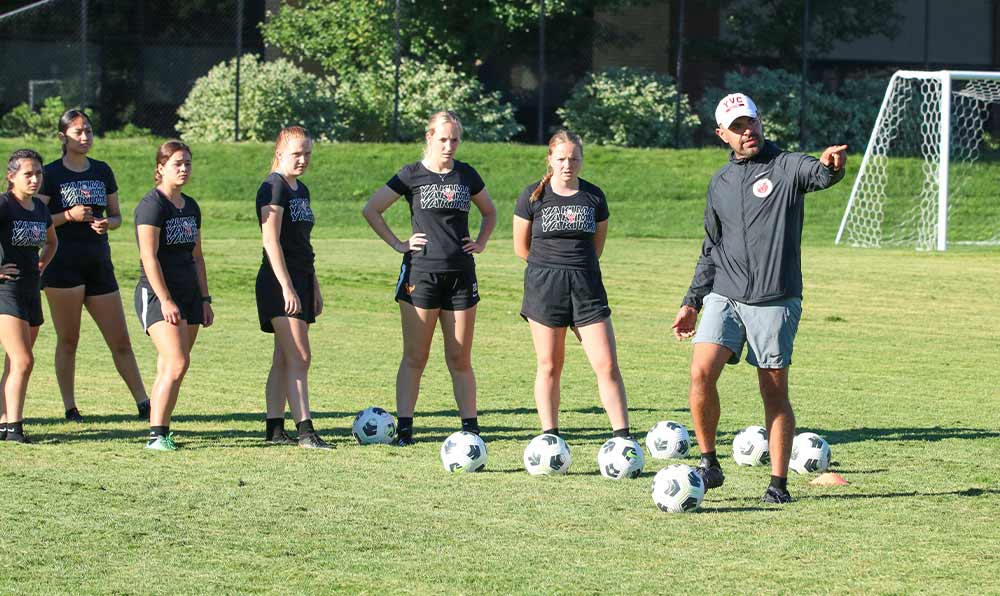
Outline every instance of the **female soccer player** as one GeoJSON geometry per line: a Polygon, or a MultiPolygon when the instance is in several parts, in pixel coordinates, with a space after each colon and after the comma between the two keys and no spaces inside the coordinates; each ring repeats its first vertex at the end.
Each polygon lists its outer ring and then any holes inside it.
{"type": "Polygon", "coordinates": [[[534,394],[543,433],[558,434],[558,412],[560,401],[560,380],[564,360],[566,328],[573,328],[597,377],[600,398],[610,420],[614,436],[629,436],[629,422],[625,390],[617,359],[615,338],[610,319],[611,312],[601,275],[599,260],[606,240],[609,214],[606,198],[601,189],[579,177],[583,160],[582,142],[578,136],[568,131],[558,131],[548,143],[547,172],[540,182],[529,185],[516,201],[513,222],[514,247],[516,255],[528,263],[524,277],[524,293],[521,314],[530,324],[537,362],[534,394]]]}
{"type": "Polygon", "coordinates": [[[4,368],[0,386],[3,398],[0,402],[0,438],[18,443],[31,443],[23,430],[23,410],[27,386],[34,362],[32,350],[43,320],[40,293],[40,274],[55,254],[58,242],[48,210],[43,202],[35,196],[43,181],[42,157],[33,150],[21,149],[12,153],[7,162],[8,189],[0,198],[0,332],[0,342],[5,353],[4,368]]]}
{"type": "MultiPolygon", "coordinates": [[[[56,334],[55,369],[67,420],[79,422],[83,419],[75,403],[74,383],[77,345],[79,340],[82,310],[85,305],[110,348],[115,367],[134,397],[140,418],[149,418],[149,402],[132,347],[110,252],[107,231],[117,229],[122,223],[114,174],[107,164],[87,157],[95,138],[88,115],[74,108],[64,113],[59,121],[59,137],[63,147],[63,157],[46,165],[39,198],[48,204],[61,248],[43,274],[42,281],[56,334]]],[[[103,385],[103,371],[88,371],[87,377],[94,384],[103,385]]]]}
{"type": "Polygon", "coordinates": [[[329,449],[329,445],[319,437],[313,427],[309,405],[307,377],[311,359],[308,330],[324,306],[314,267],[314,253],[309,239],[314,223],[309,190],[299,178],[306,170],[311,160],[313,142],[303,127],[293,126],[283,129],[278,136],[270,174],[260,186],[256,200],[257,214],[263,237],[264,253],[256,283],[256,297],[261,331],[274,334],[274,348],[271,367],[266,384],[266,441],[277,444],[295,444],[283,428],[286,400],[289,405],[297,426],[299,447],[329,449]]]}
{"type": "Polygon", "coordinates": [[[171,140],[162,144],[157,151],[154,175],[156,186],[142,198],[135,210],[135,225],[140,258],[140,278],[135,291],[135,307],[144,329],[151,338],[158,352],[157,375],[152,388],[148,449],[172,451],[177,449],[169,429],[171,415],[176,403],[181,382],[188,368],[191,351],[201,326],[210,327],[214,319],[201,245],[201,211],[195,200],[181,192],[192,172],[192,158],[190,148],[181,141],[171,140]]]}
{"type": "Polygon", "coordinates": [[[444,338],[445,357],[464,430],[477,433],[476,384],[471,357],[476,308],[479,298],[473,255],[484,250],[496,223],[496,209],[478,173],[469,165],[454,159],[462,135],[462,126],[457,116],[450,112],[437,112],[429,119],[425,134],[426,144],[423,159],[405,166],[370,198],[363,210],[364,217],[379,236],[396,251],[404,254],[395,295],[402,318],[403,354],[396,380],[396,397],[399,445],[413,444],[413,414],[422,374],[427,361],[435,327],[440,322],[444,338]],[[410,206],[412,234],[407,240],[400,240],[387,225],[381,214],[403,195],[410,206]],[[469,236],[468,213],[473,203],[482,215],[480,231],[475,241],[469,236]]]}

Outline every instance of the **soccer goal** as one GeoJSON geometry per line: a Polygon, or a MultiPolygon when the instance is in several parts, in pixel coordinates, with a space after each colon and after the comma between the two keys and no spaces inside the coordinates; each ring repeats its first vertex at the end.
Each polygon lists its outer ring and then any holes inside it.
{"type": "Polygon", "coordinates": [[[1000,160],[981,159],[989,138],[986,126],[991,116],[1000,117],[1000,72],[948,71],[898,71],[891,78],[862,161],[835,242],[867,247],[912,246],[919,250],[945,250],[949,243],[1000,244],[1000,160]]]}

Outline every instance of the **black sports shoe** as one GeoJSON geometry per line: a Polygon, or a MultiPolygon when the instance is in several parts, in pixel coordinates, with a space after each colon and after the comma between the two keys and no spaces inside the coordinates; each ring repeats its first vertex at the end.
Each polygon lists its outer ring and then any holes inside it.
{"type": "Polygon", "coordinates": [[[298,443],[298,441],[294,440],[286,433],[284,429],[281,429],[273,435],[265,440],[266,442],[273,445],[294,445],[298,443]]]}
{"type": "Polygon", "coordinates": [[[706,490],[709,489],[721,487],[724,483],[725,476],[720,466],[713,466],[699,465],[695,470],[702,478],[706,490]]]}
{"type": "Polygon", "coordinates": [[[762,498],[762,502],[769,504],[783,504],[790,503],[794,501],[792,497],[787,491],[783,491],[772,486],[769,485],[762,498]]]}
{"type": "Polygon", "coordinates": [[[414,445],[414,439],[410,436],[397,436],[392,445],[402,447],[414,445]]]}
{"type": "Polygon", "coordinates": [[[150,415],[150,402],[148,399],[143,401],[136,404],[138,412],[138,417],[141,419],[148,420],[150,415]]]}
{"type": "Polygon", "coordinates": [[[17,433],[7,430],[3,441],[11,442],[15,442],[25,444],[31,444],[32,442],[25,434],[21,433],[17,433]]]}
{"type": "Polygon", "coordinates": [[[6,426],[2,426],[1,428],[0,426],[0,441],[6,440],[5,439],[8,432],[8,431],[6,426]]]}
{"type": "Polygon", "coordinates": [[[65,417],[67,421],[76,422],[83,422],[83,418],[81,414],[78,409],[75,407],[68,409],[65,413],[65,417]]]}
{"type": "Polygon", "coordinates": [[[327,443],[319,437],[317,433],[313,432],[299,434],[298,441],[298,445],[303,448],[312,449],[324,449],[329,450],[335,447],[327,443]]]}

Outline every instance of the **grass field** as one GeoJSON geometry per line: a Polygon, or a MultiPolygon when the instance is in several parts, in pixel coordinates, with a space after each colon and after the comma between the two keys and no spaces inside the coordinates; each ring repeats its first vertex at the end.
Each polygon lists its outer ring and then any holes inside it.
{"type": "MultiPolygon", "coordinates": [[[[855,250],[831,246],[850,182],[811,200],[803,256],[806,296],[791,381],[800,430],[818,431],[832,443],[834,466],[852,485],[819,489],[799,475],[789,481],[796,503],[780,509],[759,504],[768,471],[734,466],[727,445],[736,431],[763,418],[754,373],[746,364],[729,368],[722,378],[723,412],[719,437],[728,481],[693,515],[659,513],[648,495],[657,461],[636,481],[614,483],[597,475],[595,453],[609,432],[593,379],[579,346],[568,349],[561,425],[575,458],[568,477],[534,479],[522,471],[521,451],[538,429],[531,393],[535,363],[527,327],[518,317],[522,269],[503,230],[478,261],[482,296],[474,358],[480,389],[480,419],[491,454],[485,474],[455,477],[440,470],[439,442],[459,425],[439,342],[435,343],[418,406],[416,447],[358,447],[349,436],[354,413],[370,404],[392,408],[394,376],[400,353],[398,313],[390,298],[399,258],[366,231],[357,212],[366,195],[415,153],[413,147],[324,146],[307,181],[332,196],[329,205],[318,209],[316,252],[328,310],[313,329],[312,399],[317,428],[339,446],[331,454],[263,445],[262,389],[270,354],[269,338],[257,330],[252,284],[261,251],[250,202],[270,149],[262,146],[196,148],[192,193],[206,205],[205,250],[218,321],[200,337],[172,425],[182,449],[174,454],[143,451],[144,430],[93,324],[85,319],[78,362],[78,399],[86,424],[65,425],[52,369],[53,330],[43,326],[26,411],[35,446],[0,445],[0,525],[9,536],[0,543],[0,593],[36,594],[449,593],[609,594],[614,593],[999,593],[1000,511],[1000,373],[993,364],[1000,352],[1000,250],[965,249],[944,254],[855,250]]],[[[609,179],[613,234],[601,263],[610,295],[634,429],[640,434],[663,418],[691,425],[685,399],[690,345],[673,341],[668,329],[694,266],[705,181],[724,157],[719,151],[665,152],[592,151],[587,158],[595,182],[615,164],[617,178],[609,179]]],[[[470,146],[466,158],[484,172],[507,224],[517,188],[536,177],[543,149],[470,146]]],[[[121,179],[123,196],[138,197],[146,188],[149,157],[127,141],[99,144],[121,179]]],[[[129,229],[113,234],[113,252],[129,305],[138,262],[129,229]]],[[[129,324],[146,383],[153,381],[155,353],[128,307],[129,324]]]]}

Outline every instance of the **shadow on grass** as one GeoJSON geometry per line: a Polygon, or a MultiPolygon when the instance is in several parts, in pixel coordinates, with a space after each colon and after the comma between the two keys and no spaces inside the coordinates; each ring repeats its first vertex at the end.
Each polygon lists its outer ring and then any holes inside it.
{"type": "Polygon", "coordinates": [[[920,498],[946,496],[952,496],[972,498],[976,497],[1000,495],[1000,489],[987,489],[976,487],[971,487],[963,490],[932,492],[921,492],[913,491],[867,494],[842,494],[808,495],[795,498],[799,500],[819,500],[834,499],[839,500],[913,498],[920,498]]]}
{"type": "Polygon", "coordinates": [[[1000,431],[996,430],[959,427],[950,427],[934,426],[932,427],[900,427],[840,429],[800,428],[796,432],[814,432],[826,438],[832,445],[856,442],[873,441],[920,441],[929,442],[953,439],[991,439],[1000,438],[1000,431]]]}

